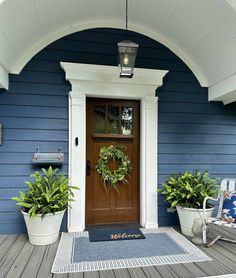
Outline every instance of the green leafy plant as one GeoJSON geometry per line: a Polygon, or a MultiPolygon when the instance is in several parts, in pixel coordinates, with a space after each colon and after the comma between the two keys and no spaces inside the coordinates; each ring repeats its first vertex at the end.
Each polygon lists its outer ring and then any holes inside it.
{"type": "Polygon", "coordinates": [[[39,213],[43,219],[47,213],[51,213],[53,214],[58,211],[61,211],[67,208],[69,202],[74,200],[74,194],[71,189],[79,189],[78,187],[70,186],[69,184],[69,180],[64,173],[58,174],[59,169],[54,169],[50,166],[47,170],[42,167],[42,173],[37,171],[30,176],[34,178],[34,182],[25,182],[28,186],[28,190],[25,192],[20,191],[20,197],[13,197],[12,200],[18,201],[17,205],[21,206],[23,211],[26,212],[33,218],[39,213]]]}
{"type": "Polygon", "coordinates": [[[179,206],[183,207],[194,208],[202,208],[204,198],[208,196],[213,198],[219,190],[219,185],[217,184],[218,178],[215,179],[210,177],[209,173],[206,171],[201,172],[200,170],[196,170],[192,172],[185,171],[187,172],[172,176],[166,180],[166,182],[162,184],[162,188],[158,190],[162,195],[166,196],[166,201],[171,204],[171,207],[179,206]]]}

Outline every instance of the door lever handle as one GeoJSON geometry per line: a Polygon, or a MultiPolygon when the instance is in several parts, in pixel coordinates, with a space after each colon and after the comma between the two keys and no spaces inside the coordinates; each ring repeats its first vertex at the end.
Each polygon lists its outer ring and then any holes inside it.
{"type": "Polygon", "coordinates": [[[90,176],[91,170],[91,161],[89,160],[87,160],[86,165],[86,175],[89,176],[90,176]]]}

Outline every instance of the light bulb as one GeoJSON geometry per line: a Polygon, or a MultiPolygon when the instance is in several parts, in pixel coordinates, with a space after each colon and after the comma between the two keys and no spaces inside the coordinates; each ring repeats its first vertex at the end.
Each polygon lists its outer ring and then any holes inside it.
{"type": "Polygon", "coordinates": [[[127,54],[125,54],[123,61],[124,65],[128,65],[129,63],[129,58],[127,54]]]}

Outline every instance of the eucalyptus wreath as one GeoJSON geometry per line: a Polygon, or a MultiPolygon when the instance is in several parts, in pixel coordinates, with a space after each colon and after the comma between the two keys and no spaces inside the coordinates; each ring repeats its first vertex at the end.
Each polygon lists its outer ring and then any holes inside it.
{"type": "Polygon", "coordinates": [[[128,183],[127,179],[127,175],[131,174],[132,169],[132,165],[127,155],[125,155],[124,150],[127,148],[123,145],[119,145],[117,146],[111,145],[107,147],[102,147],[100,148],[99,159],[98,159],[96,167],[97,171],[102,177],[104,187],[107,189],[107,185],[111,186],[117,190],[117,186],[118,182],[128,183]],[[115,160],[119,162],[118,168],[114,170],[114,171],[110,169],[108,163],[113,160],[115,160]]]}

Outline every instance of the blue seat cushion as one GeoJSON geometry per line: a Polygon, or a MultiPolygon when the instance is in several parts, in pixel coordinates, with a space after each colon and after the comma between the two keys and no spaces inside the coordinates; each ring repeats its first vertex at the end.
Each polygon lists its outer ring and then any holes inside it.
{"type": "Polygon", "coordinates": [[[236,221],[236,194],[233,194],[231,197],[227,196],[225,198],[223,204],[222,213],[222,217],[226,222],[235,223],[236,221]]]}

